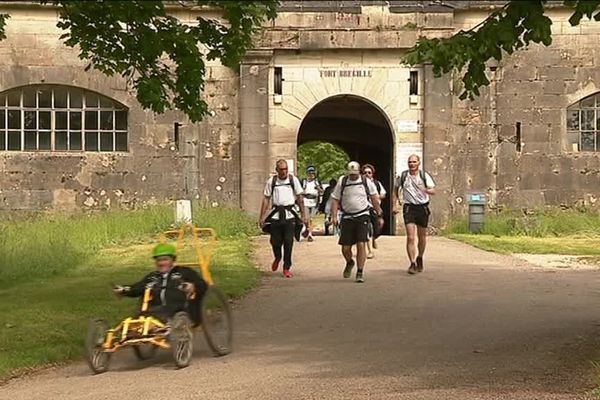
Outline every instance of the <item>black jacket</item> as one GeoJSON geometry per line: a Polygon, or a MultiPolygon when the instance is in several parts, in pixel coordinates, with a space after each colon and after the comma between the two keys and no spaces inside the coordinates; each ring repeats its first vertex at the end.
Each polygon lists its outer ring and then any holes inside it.
{"type": "Polygon", "coordinates": [[[186,267],[175,266],[168,273],[163,276],[160,272],[155,271],[147,275],[141,280],[129,286],[124,287],[123,295],[130,297],[142,297],[147,287],[151,289],[151,299],[149,303],[149,312],[160,317],[166,318],[170,317],[179,311],[186,311],[190,312],[190,317],[195,321],[199,321],[199,305],[206,290],[207,286],[205,282],[197,272],[193,269],[186,267]],[[188,301],[184,292],[178,288],[184,282],[194,283],[196,294],[194,301],[188,301]]]}
{"type": "Polygon", "coordinates": [[[323,192],[321,201],[319,204],[319,210],[321,213],[325,213],[325,210],[326,204],[330,197],[334,189],[334,187],[330,185],[323,192]]]}

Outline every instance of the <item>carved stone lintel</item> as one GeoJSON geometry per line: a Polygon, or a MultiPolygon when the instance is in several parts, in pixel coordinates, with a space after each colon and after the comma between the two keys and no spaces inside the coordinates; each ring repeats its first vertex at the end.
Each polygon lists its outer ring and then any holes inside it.
{"type": "Polygon", "coordinates": [[[273,49],[252,49],[247,52],[241,62],[242,65],[246,65],[250,64],[255,65],[263,65],[270,64],[272,60],[273,56],[273,49]]]}

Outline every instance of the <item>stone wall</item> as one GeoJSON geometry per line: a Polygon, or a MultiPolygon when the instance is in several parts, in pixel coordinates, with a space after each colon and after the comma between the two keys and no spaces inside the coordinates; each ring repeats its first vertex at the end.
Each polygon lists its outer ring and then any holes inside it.
{"type": "MultiPolygon", "coordinates": [[[[579,27],[570,27],[567,10],[552,9],[554,43],[548,48],[535,45],[502,60],[491,73],[493,83],[473,102],[459,101],[460,85],[457,77],[434,78],[430,66],[420,68],[419,98],[407,105],[407,79],[410,68],[400,64],[400,56],[421,36],[442,38],[479,23],[497,2],[451,2],[454,8],[434,4],[425,11],[418,2],[354,2],[352,6],[325,10],[332,2],[285,2],[275,22],[269,23],[257,38],[256,47],[243,61],[238,74],[214,62],[207,62],[206,98],[213,112],[201,124],[191,124],[177,111],[156,115],[141,109],[133,94],[122,79],[84,70],[86,63],[78,59],[77,52],[59,43],[55,12],[51,8],[13,3],[0,3],[1,11],[12,14],[7,27],[8,38],[0,43],[0,91],[31,84],[56,84],[74,86],[94,91],[124,104],[129,110],[129,153],[56,152],[0,152],[0,208],[11,209],[126,207],[171,198],[197,198],[209,204],[235,203],[256,214],[262,197],[261,190],[276,158],[295,158],[298,129],[303,119],[316,103],[338,94],[352,94],[378,106],[395,130],[395,146],[420,140],[423,144],[425,168],[433,174],[439,189],[433,203],[435,226],[443,225],[451,215],[465,213],[465,193],[473,189],[488,192],[491,206],[532,207],[544,204],[595,205],[600,194],[600,154],[573,152],[566,139],[566,107],[600,90],[599,52],[600,23],[584,21],[579,27]],[[325,79],[319,71],[326,69],[370,69],[372,78],[325,79]],[[284,78],[280,100],[274,98],[274,67],[281,67],[284,78]],[[397,132],[398,121],[418,119],[416,132],[397,132]],[[182,123],[179,149],[173,144],[175,122],[182,123]],[[521,127],[521,148],[515,138],[517,122],[521,127]]],[[[198,11],[172,9],[174,16],[190,22],[198,11]]]]}
{"type": "MultiPolygon", "coordinates": [[[[237,74],[215,62],[208,62],[205,96],[214,114],[200,124],[192,124],[180,113],[171,111],[159,116],[140,108],[134,94],[120,77],[108,77],[92,70],[85,72],[86,63],[78,59],[76,51],[63,45],[59,40],[60,31],[56,26],[56,11],[46,7],[2,4],[2,11],[11,15],[7,25],[7,38],[0,43],[0,91],[31,84],[54,84],[74,86],[93,91],[113,99],[128,107],[129,152],[109,153],[79,152],[30,152],[10,151],[0,152],[0,209],[86,208],[131,207],[137,204],[176,198],[196,198],[213,205],[226,203],[239,204],[239,146],[237,74]],[[179,148],[174,148],[174,122],[181,123],[179,148]]],[[[180,18],[192,18],[189,14],[180,18]]]]}
{"type": "MultiPolygon", "coordinates": [[[[454,204],[448,206],[455,212],[465,212],[465,206],[456,201],[469,190],[484,190],[490,194],[490,207],[503,206],[513,208],[532,208],[547,204],[569,206],[581,205],[598,206],[597,198],[600,194],[600,152],[573,152],[567,142],[566,107],[600,90],[600,53],[596,45],[600,39],[600,23],[585,21],[578,27],[571,27],[568,21],[570,14],[567,10],[555,9],[550,12],[553,23],[553,44],[548,47],[533,45],[527,50],[515,53],[501,62],[496,71],[489,74],[494,77],[491,86],[485,89],[481,97],[473,102],[464,102],[453,97],[452,132],[448,150],[454,160],[449,164],[452,168],[450,197],[454,199],[454,204]],[[516,139],[517,122],[521,125],[520,149],[516,139]]],[[[476,23],[481,17],[472,15],[462,20],[457,17],[457,29],[476,23]]],[[[461,86],[454,82],[456,94],[461,86]]]]}

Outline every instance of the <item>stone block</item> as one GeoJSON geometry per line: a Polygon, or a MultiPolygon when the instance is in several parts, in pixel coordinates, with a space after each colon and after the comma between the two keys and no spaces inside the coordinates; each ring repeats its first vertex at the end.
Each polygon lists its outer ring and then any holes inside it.
{"type": "Polygon", "coordinates": [[[320,99],[313,93],[312,88],[315,84],[307,85],[302,82],[295,82],[292,89],[293,97],[308,110],[312,108],[320,99]]]}
{"type": "Polygon", "coordinates": [[[271,159],[274,160],[282,158],[285,159],[295,159],[296,155],[296,142],[288,143],[273,143],[269,146],[270,156],[271,159]]]}
{"type": "Polygon", "coordinates": [[[556,94],[544,94],[542,95],[538,95],[534,96],[534,103],[533,101],[534,106],[538,108],[555,109],[560,109],[565,108],[569,105],[566,103],[566,99],[564,95],[556,94]]]}
{"type": "MultiPolygon", "coordinates": [[[[534,80],[538,78],[537,68],[530,64],[524,63],[522,64],[513,64],[513,66],[508,66],[503,69],[503,81],[523,81],[534,80]]],[[[513,60],[510,57],[509,60],[513,60]]]]}
{"type": "Polygon", "coordinates": [[[225,66],[219,65],[215,65],[207,67],[207,80],[223,80],[227,81],[228,80],[237,79],[239,75],[229,68],[225,66]]]}
{"type": "Polygon", "coordinates": [[[269,147],[268,143],[258,142],[244,141],[240,144],[241,148],[241,152],[244,157],[259,157],[263,156],[268,153],[268,149],[269,147]]]}
{"type": "Polygon", "coordinates": [[[433,29],[454,29],[454,15],[451,13],[434,13],[431,12],[424,14],[423,23],[424,21],[424,28],[433,29]]]}
{"type": "Polygon", "coordinates": [[[539,79],[550,80],[574,80],[575,78],[576,71],[573,67],[557,66],[546,66],[538,68],[538,75],[539,79]]]}
{"type": "MultiPolygon", "coordinates": [[[[244,124],[268,124],[268,110],[264,107],[259,106],[255,107],[244,106],[240,111],[240,117],[244,124]]],[[[217,115],[219,115],[219,122],[227,124],[233,122],[233,115],[228,118],[222,119],[224,113],[219,113],[218,111],[217,115]]]]}
{"type": "Polygon", "coordinates": [[[279,143],[296,142],[298,133],[298,129],[291,129],[286,127],[278,126],[272,126],[270,130],[270,137],[269,139],[270,143],[279,143]]]}
{"type": "Polygon", "coordinates": [[[285,66],[287,67],[282,67],[282,76],[284,83],[298,82],[302,82],[304,79],[303,72],[305,70],[301,67],[295,67],[285,66]]]}
{"type": "MultiPolygon", "coordinates": [[[[600,27],[597,22],[593,20],[591,21],[584,17],[581,21],[579,25],[581,35],[591,37],[596,36],[596,38],[600,38],[600,27]]],[[[570,27],[570,29],[575,29],[575,27],[570,27]]],[[[568,32],[571,33],[573,32],[568,32]]]]}
{"type": "Polygon", "coordinates": [[[564,94],[566,89],[565,82],[563,81],[557,80],[554,80],[550,81],[545,81],[543,84],[543,89],[545,94],[564,94]]]}
{"type": "Polygon", "coordinates": [[[283,100],[282,105],[282,109],[286,112],[294,116],[299,119],[302,119],[309,112],[309,108],[299,101],[293,96],[286,96],[283,100]]]}
{"type": "Polygon", "coordinates": [[[243,123],[240,132],[240,139],[242,142],[247,140],[254,141],[267,141],[268,137],[268,126],[265,124],[257,124],[243,123]]]}
{"type": "Polygon", "coordinates": [[[533,95],[540,94],[544,93],[544,86],[543,86],[545,82],[541,81],[525,80],[504,80],[498,83],[498,95],[506,96],[515,95],[528,96],[533,95]]]}

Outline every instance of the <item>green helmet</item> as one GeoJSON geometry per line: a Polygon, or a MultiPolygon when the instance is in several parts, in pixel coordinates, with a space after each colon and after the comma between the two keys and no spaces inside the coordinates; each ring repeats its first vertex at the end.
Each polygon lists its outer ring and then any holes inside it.
{"type": "Polygon", "coordinates": [[[176,250],[175,246],[169,243],[160,243],[154,247],[152,254],[152,257],[155,258],[163,256],[170,256],[174,258],[175,258],[176,254],[176,250]]]}

